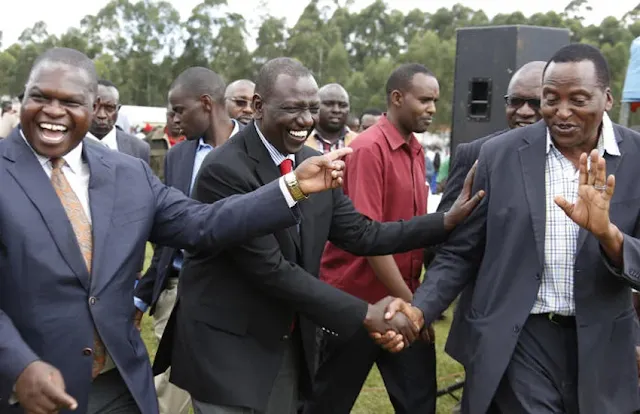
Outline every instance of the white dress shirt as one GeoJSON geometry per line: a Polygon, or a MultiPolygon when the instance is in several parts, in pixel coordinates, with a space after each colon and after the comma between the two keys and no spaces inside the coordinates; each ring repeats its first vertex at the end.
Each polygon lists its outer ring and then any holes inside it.
{"type": "Polygon", "coordinates": [[[112,150],[119,151],[116,135],[116,129],[114,126],[108,134],[104,136],[101,140],[96,137],[90,132],[88,132],[86,137],[97,141],[101,143],[112,150]]]}

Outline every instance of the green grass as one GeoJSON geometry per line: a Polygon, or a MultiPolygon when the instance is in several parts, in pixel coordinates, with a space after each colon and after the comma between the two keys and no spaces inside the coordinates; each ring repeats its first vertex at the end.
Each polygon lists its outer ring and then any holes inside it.
{"type": "MultiPolygon", "coordinates": [[[[390,414],[394,412],[390,403],[381,377],[375,365],[366,381],[353,409],[351,414],[390,414]]],[[[446,312],[447,320],[438,322],[435,326],[436,334],[437,373],[439,390],[451,385],[463,377],[463,369],[459,364],[444,353],[444,345],[448,334],[451,317],[451,310],[446,312]]],[[[142,322],[142,337],[145,342],[151,358],[153,359],[157,348],[157,341],[153,332],[152,320],[146,313],[142,322]]],[[[450,414],[452,409],[456,402],[451,396],[446,395],[439,398],[437,402],[437,414],[450,414]]],[[[149,245],[147,251],[146,266],[150,261],[152,252],[149,245]]],[[[459,390],[455,395],[460,396],[459,390]]]]}

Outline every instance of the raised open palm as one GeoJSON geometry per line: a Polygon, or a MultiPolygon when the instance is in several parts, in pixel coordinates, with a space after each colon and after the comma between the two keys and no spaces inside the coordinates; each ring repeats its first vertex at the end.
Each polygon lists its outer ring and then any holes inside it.
{"type": "Polygon", "coordinates": [[[579,162],[579,183],[577,199],[575,203],[571,203],[561,196],[556,196],[554,201],[567,215],[573,221],[581,227],[591,232],[597,237],[605,235],[610,231],[609,209],[615,186],[615,179],[613,175],[606,177],[606,163],[604,158],[599,155],[597,150],[593,150],[589,156],[591,160],[590,169],[587,165],[587,153],[582,153],[579,162]]]}

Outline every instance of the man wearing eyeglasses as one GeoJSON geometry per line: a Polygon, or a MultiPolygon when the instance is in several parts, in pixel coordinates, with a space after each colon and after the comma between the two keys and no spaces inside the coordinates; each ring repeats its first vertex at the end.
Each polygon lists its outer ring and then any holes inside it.
{"type": "MultiPolygon", "coordinates": [[[[532,61],[522,66],[511,78],[505,97],[505,110],[509,130],[529,125],[539,121],[542,117],[540,110],[540,102],[542,74],[546,62],[540,61],[532,61]]],[[[437,211],[447,211],[455,201],[462,188],[466,175],[477,159],[482,145],[490,139],[508,131],[502,130],[487,136],[468,143],[459,144],[456,148],[447,183],[437,211]]],[[[427,265],[430,261],[424,260],[427,265]]]]}
{"type": "Polygon", "coordinates": [[[244,79],[237,80],[228,85],[225,94],[225,100],[226,108],[231,119],[234,119],[244,125],[249,124],[253,118],[253,110],[251,106],[254,93],[255,85],[252,81],[244,79]]]}
{"type": "Polygon", "coordinates": [[[98,92],[96,102],[94,106],[93,120],[87,137],[96,140],[109,148],[141,159],[149,164],[150,160],[150,147],[148,143],[115,127],[118,117],[118,113],[121,106],[119,100],[119,92],[116,86],[111,82],[107,80],[100,80],[98,84],[98,92]]]}

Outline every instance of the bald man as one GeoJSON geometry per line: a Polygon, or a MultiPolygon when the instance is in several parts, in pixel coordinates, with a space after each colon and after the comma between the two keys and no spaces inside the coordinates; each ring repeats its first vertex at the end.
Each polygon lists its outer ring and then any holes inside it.
{"type": "Polygon", "coordinates": [[[509,129],[499,131],[495,133],[468,143],[461,144],[456,147],[455,155],[445,190],[437,211],[448,211],[462,189],[464,179],[478,157],[481,147],[486,141],[511,129],[527,126],[541,120],[540,104],[542,73],[546,62],[540,61],[532,61],[521,67],[511,78],[505,97],[505,112],[509,129]]]}
{"type": "Polygon", "coordinates": [[[320,99],[320,104],[318,121],[315,129],[306,141],[306,145],[318,151],[325,153],[329,152],[334,149],[342,148],[348,146],[357,135],[346,126],[350,110],[349,96],[346,90],[340,85],[336,83],[324,85],[319,91],[318,95],[320,99]]]}
{"type": "Polygon", "coordinates": [[[255,86],[254,82],[244,79],[237,80],[228,85],[225,91],[225,100],[226,108],[230,118],[234,119],[244,125],[247,125],[253,118],[252,102],[255,86]]]}

